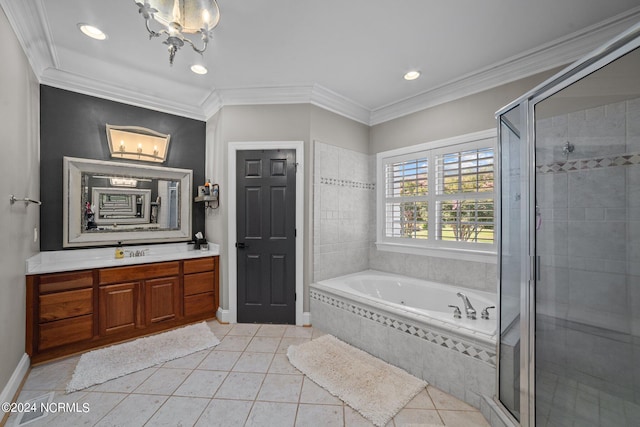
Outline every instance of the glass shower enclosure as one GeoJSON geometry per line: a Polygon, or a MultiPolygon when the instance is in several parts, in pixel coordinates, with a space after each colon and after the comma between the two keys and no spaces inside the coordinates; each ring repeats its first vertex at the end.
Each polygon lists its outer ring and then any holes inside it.
{"type": "Polygon", "coordinates": [[[500,291],[498,379],[497,400],[514,423],[526,426],[637,426],[640,421],[640,28],[638,24],[587,57],[575,63],[498,112],[500,176],[500,291]]]}

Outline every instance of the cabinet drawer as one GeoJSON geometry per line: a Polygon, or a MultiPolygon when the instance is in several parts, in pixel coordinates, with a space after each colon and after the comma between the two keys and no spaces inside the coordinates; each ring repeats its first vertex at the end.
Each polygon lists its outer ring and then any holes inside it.
{"type": "Polygon", "coordinates": [[[161,277],[175,276],[179,275],[179,261],[171,262],[148,264],[102,269],[99,272],[99,283],[102,284],[125,282],[161,277]]]}
{"type": "Polygon", "coordinates": [[[38,350],[42,350],[71,343],[92,339],[93,333],[93,315],[85,315],[83,316],[51,322],[40,325],[38,350]]]}
{"type": "Polygon", "coordinates": [[[93,275],[92,271],[83,271],[79,272],[40,275],[39,282],[40,284],[39,289],[41,294],[53,292],[91,287],[93,283],[93,275]]]}
{"type": "Polygon", "coordinates": [[[205,258],[201,258],[189,260],[184,260],[184,274],[198,273],[201,272],[210,271],[214,270],[214,258],[210,257],[205,258]]]}
{"type": "Polygon", "coordinates": [[[211,293],[201,294],[190,296],[184,298],[184,304],[185,316],[189,316],[198,314],[211,313],[211,315],[215,315],[214,298],[214,294],[212,291],[211,293]]]}
{"type": "Polygon", "coordinates": [[[48,322],[82,315],[91,314],[93,311],[93,289],[84,289],[41,295],[39,298],[40,307],[39,322],[48,322]]]}
{"type": "Polygon", "coordinates": [[[212,271],[187,275],[184,276],[184,295],[186,296],[213,291],[214,283],[214,273],[212,271]]]}

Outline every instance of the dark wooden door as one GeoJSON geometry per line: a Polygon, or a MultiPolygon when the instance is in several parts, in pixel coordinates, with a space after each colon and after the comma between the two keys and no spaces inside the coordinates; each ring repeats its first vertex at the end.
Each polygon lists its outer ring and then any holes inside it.
{"type": "Polygon", "coordinates": [[[295,197],[296,175],[295,150],[255,150],[253,151],[238,151],[236,160],[237,186],[236,210],[237,228],[237,266],[238,322],[249,323],[253,322],[291,324],[295,324],[295,197]]]}

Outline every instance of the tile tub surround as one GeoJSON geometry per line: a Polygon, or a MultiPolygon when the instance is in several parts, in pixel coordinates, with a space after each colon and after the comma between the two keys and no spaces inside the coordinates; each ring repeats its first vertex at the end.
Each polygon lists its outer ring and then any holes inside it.
{"type": "Polygon", "coordinates": [[[57,251],[48,251],[42,252],[26,260],[26,274],[40,274],[108,267],[115,267],[140,264],[215,256],[220,255],[219,245],[212,243],[208,243],[208,250],[194,250],[192,244],[182,243],[163,244],[132,246],[124,246],[125,257],[121,259],[114,259],[115,247],[84,249],[77,249],[57,251]],[[131,257],[127,254],[138,251],[145,251],[145,256],[131,257]]]}
{"type": "Polygon", "coordinates": [[[328,292],[313,284],[311,288],[311,311],[315,326],[385,361],[401,368],[475,407],[480,408],[482,396],[493,396],[495,392],[496,360],[495,342],[461,334],[453,328],[449,329],[424,322],[397,314],[384,311],[374,303],[370,305],[328,292]]]}
{"type": "Polygon", "coordinates": [[[370,227],[373,228],[375,223],[375,211],[370,211],[368,207],[375,196],[375,185],[370,176],[370,156],[359,152],[315,141],[314,151],[314,280],[317,281],[367,269],[369,263],[370,227]]]}
{"type": "MultiPolygon", "coordinates": [[[[97,426],[124,425],[132,427],[166,425],[199,426],[285,426],[314,427],[320,425],[342,427],[373,426],[352,409],[305,377],[288,362],[286,351],[289,345],[302,343],[324,334],[319,329],[292,326],[247,324],[223,325],[211,320],[208,325],[222,342],[216,348],[192,354],[79,392],[64,395],[64,389],[72,374],[77,356],[34,367],[26,379],[17,401],[24,402],[54,390],[54,402],[89,403],[90,411],[86,413],[52,413],[32,423],[28,427],[53,427],[75,425],[97,426]]],[[[488,423],[479,411],[433,386],[429,386],[404,407],[386,427],[397,427],[423,423],[455,427],[489,427],[488,423]]],[[[5,425],[13,426],[18,414],[12,414],[5,425]]]]}

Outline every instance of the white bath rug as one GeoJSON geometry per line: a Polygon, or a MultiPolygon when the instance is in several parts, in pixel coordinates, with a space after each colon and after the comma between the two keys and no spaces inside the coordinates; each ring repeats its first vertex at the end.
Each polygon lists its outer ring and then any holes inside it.
{"type": "Polygon", "coordinates": [[[331,335],[324,336],[296,346],[289,346],[287,353],[290,362],[312,380],[335,396],[341,399],[367,419],[377,426],[384,426],[417,394],[427,386],[426,382],[417,378],[402,370],[343,342],[331,335]]]}
{"type": "Polygon", "coordinates": [[[79,390],[111,380],[135,372],[218,345],[220,341],[205,322],[202,322],[163,333],[141,338],[128,342],[88,352],[82,355],[76,366],[74,373],[66,389],[67,393],[79,390]]]}

